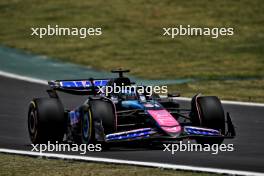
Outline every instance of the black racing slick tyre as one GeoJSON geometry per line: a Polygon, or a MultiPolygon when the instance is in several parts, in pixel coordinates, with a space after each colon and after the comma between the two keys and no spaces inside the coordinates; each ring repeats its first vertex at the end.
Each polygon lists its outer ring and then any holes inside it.
{"type": "MultiPolygon", "coordinates": [[[[194,96],[192,102],[192,106],[191,119],[193,124],[197,126],[218,130],[222,133],[220,134],[225,134],[225,116],[223,108],[221,103],[217,96],[204,96],[198,97],[200,96],[194,96]]],[[[197,143],[204,144],[220,144],[222,143],[224,139],[222,138],[211,138],[201,137],[203,138],[198,138],[196,139],[197,143]]]]}
{"type": "Polygon", "coordinates": [[[92,116],[94,120],[94,121],[101,122],[102,122],[103,130],[104,130],[104,134],[108,134],[116,132],[116,122],[115,109],[113,104],[111,100],[105,99],[93,99],[95,100],[90,100],[89,103],[91,111],[92,116]]]}
{"type": "Polygon", "coordinates": [[[56,141],[60,142],[64,139],[63,138],[66,128],[66,120],[64,116],[64,109],[62,104],[58,99],[54,98],[36,98],[31,101],[29,106],[28,115],[28,129],[30,138],[33,144],[43,143],[47,143],[48,141],[52,142],[56,142],[56,141]]]}
{"type": "Polygon", "coordinates": [[[105,148],[106,146],[105,139],[105,135],[116,131],[116,125],[115,110],[111,101],[107,99],[91,99],[88,104],[81,106],[79,110],[81,119],[80,120],[80,135],[76,136],[74,140],[78,143],[90,144],[93,143],[101,143],[105,148]]]}

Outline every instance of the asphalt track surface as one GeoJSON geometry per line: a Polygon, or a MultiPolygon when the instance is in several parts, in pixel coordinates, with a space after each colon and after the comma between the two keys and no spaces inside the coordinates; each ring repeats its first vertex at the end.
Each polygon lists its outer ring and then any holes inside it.
{"type": "MultiPolygon", "coordinates": [[[[230,112],[237,131],[237,137],[234,139],[230,139],[225,141],[226,144],[233,143],[236,151],[230,152],[221,152],[216,155],[206,152],[177,152],[173,155],[169,152],[164,152],[161,150],[154,150],[143,148],[114,147],[110,151],[96,152],[90,152],[86,154],[92,156],[108,158],[143,161],[196,166],[216,168],[238,170],[247,171],[264,172],[264,107],[245,106],[237,105],[224,105],[225,111],[230,112]]],[[[0,104],[0,148],[16,149],[21,150],[31,150],[30,142],[28,136],[26,121],[28,104],[33,97],[47,97],[46,90],[47,86],[4,77],[0,77],[0,104]]],[[[75,96],[71,96],[63,94],[62,98],[65,103],[66,108],[73,108],[82,103],[85,97],[75,96]]],[[[183,106],[188,107],[188,102],[181,102],[183,106]]]]}

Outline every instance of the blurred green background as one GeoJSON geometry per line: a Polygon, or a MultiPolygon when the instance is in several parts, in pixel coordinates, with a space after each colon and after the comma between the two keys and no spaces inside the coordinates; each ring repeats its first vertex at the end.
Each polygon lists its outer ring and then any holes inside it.
{"type": "Polygon", "coordinates": [[[214,0],[191,0],[187,1],[173,0],[99,0],[95,1],[75,0],[37,0],[0,0],[0,43],[5,46],[23,49],[29,52],[48,56],[68,62],[72,62],[102,70],[109,70],[120,67],[131,69],[132,75],[149,79],[167,79],[194,78],[202,81],[169,86],[170,90],[182,92],[184,96],[190,96],[198,92],[209,95],[219,95],[222,99],[264,102],[264,22],[264,3],[260,0],[224,0],[220,1],[214,0]],[[46,27],[50,24],[65,27],[102,27],[103,35],[98,37],[88,37],[84,39],[74,36],[53,36],[40,39],[36,36],[31,36],[31,27],[46,27]],[[164,27],[176,27],[181,24],[196,27],[234,27],[234,36],[223,36],[216,39],[206,36],[179,36],[173,39],[162,36],[164,27]]]}

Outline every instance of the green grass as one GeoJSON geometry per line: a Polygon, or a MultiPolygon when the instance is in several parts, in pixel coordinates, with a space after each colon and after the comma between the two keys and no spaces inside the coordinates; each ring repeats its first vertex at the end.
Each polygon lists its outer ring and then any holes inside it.
{"type": "Polygon", "coordinates": [[[168,89],[175,92],[180,92],[182,96],[191,97],[195,95],[195,93],[201,93],[205,95],[218,95],[220,99],[229,100],[243,101],[254,102],[264,102],[264,80],[240,80],[238,81],[205,81],[176,85],[172,85],[168,86],[168,89]]]}
{"type": "Polygon", "coordinates": [[[43,176],[49,176],[47,175],[56,176],[95,176],[93,175],[100,176],[112,175],[119,176],[162,176],[205,176],[216,175],[214,174],[197,173],[189,172],[177,171],[169,170],[165,170],[153,168],[143,167],[129,166],[121,165],[105,164],[71,161],[50,159],[34,158],[22,156],[10,155],[4,154],[0,154],[0,175],[11,176],[36,176],[34,175],[43,176]]]}
{"type": "Polygon", "coordinates": [[[22,48],[29,51],[49,55],[63,60],[91,66],[100,69],[109,69],[117,67],[133,68],[133,73],[139,76],[151,78],[206,77],[256,77],[264,75],[264,60],[263,56],[264,40],[264,5],[261,0],[249,1],[251,0],[229,1],[206,0],[198,1],[191,0],[187,2],[167,0],[162,1],[156,0],[151,1],[139,0],[92,1],[74,0],[67,1],[61,0],[56,1],[46,0],[35,1],[31,0],[2,0],[0,4],[0,24],[1,28],[0,39],[1,43],[14,47],[22,48]],[[51,37],[43,39],[32,37],[30,27],[44,27],[50,24],[57,24],[63,26],[95,26],[103,28],[103,36],[84,39],[76,37],[51,37]],[[222,37],[215,39],[208,37],[179,37],[172,39],[162,37],[162,27],[176,26],[180,24],[189,24],[194,26],[211,27],[234,27],[235,35],[230,37],[222,37]]]}
{"type": "MultiPolygon", "coordinates": [[[[193,0],[186,1],[176,0],[119,0],[109,1],[99,0],[95,1],[73,0],[53,0],[1,0],[0,5],[0,43],[7,46],[23,49],[30,52],[47,55],[65,61],[93,67],[102,70],[108,70],[119,67],[131,69],[133,75],[151,79],[166,79],[189,78],[210,79],[233,78],[248,78],[263,79],[264,71],[264,12],[264,3],[260,0],[241,0],[237,1],[223,0],[203,0],[199,1],[193,0]],[[207,37],[192,37],[184,36],[173,39],[162,37],[162,27],[173,27],[181,24],[185,25],[189,24],[195,27],[233,27],[235,32],[234,36],[214,38],[207,37]],[[90,37],[83,39],[76,37],[49,37],[42,39],[31,36],[31,27],[45,27],[49,24],[70,27],[102,27],[103,35],[99,37],[90,37]]],[[[222,89],[231,93],[215,90],[215,94],[240,100],[249,98],[242,92],[245,88],[252,96],[263,95],[263,83],[260,79],[257,91],[250,89],[251,85],[240,84],[248,81],[234,81],[231,88],[223,81],[216,82],[212,81],[207,83],[215,87],[221,85],[222,89]]],[[[208,86],[206,82],[202,82],[198,86],[206,92],[214,90],[207,90],[208,86]]],[[[256,98],[260,101],[264,102],[264,98],[256,98]]]]}

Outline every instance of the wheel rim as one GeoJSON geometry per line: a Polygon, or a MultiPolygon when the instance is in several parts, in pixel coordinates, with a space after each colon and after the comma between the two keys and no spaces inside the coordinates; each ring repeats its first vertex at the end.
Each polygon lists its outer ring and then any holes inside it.
{"type": "Polygon", "coordinates": [[[37,117],[37,113],[34,103],[29,112],[28,119],[28,129],[31,141],[34,143],[35,143],[37,136],[37,122],[38,124],[37,120],[38,121],[37,117]]]}
{"type": "Polygon", "coordinates": [[[36,114],[34,110],[33,109],[30,113],[29,120],[29,129],[31,134],[34,135],[34,134],[36,130],[36,114]]]}
{"type": "Polygon", "coordinates": [[[83,132],[83,136],[85,140],[88,140],[89,136],[89,124],[90,126],[89,120],[88,113],[85,113],[83,119],[83,126],[82,124],[83,128],[82,126],[83,130],[82,129],[83,132]]]}

